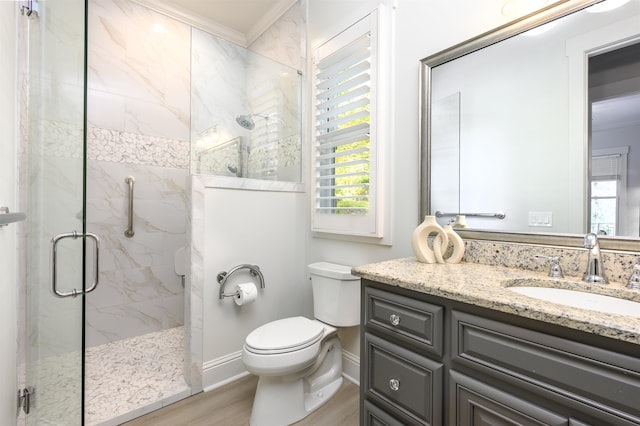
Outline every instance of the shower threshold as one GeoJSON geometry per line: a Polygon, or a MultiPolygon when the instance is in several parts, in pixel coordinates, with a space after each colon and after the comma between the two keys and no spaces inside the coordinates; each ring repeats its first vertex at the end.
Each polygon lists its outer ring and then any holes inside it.
{"type": "Polygon", "coordinates": [[[182,326],[143,335],[86,349],[86,373],[85,424],[89,426],[97,425],[104,426],[117,425],[190,396],[190,390],[184,379],[184,331],[182,326]]]}

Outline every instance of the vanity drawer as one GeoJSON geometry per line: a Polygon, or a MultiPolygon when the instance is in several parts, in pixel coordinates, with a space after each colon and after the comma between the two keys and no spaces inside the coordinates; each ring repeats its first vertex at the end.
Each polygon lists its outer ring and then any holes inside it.
{"type": "Polygon", "coordinates": [[[442,423],[443,364],[408,350],[366,332],[364,344],[366,357],[364,361],[364,372],[363,383],[366,396],[399,417],[405,417],[408,422],[427,425],[438,425],[442,423]]]}
{"type": "Polygon", "coordinates": [[[369,287],[365,287],[364,294],[365,324],[372,330],[388,334],[403,341],[417,346],[421,349],[442,357],[443,345],[443,307],[433,304],[369,287]]]}
{"type": "Polygon", "coordinates": [[[629,420],[640,423],[640,359],[595,347],[453,310],[452,315],[452,358],[454,363],[481,369],[485,368],[505,374],[509,378],[516,378],[555,393],[560,394],[589,406],[597,407],[603,404],[626,412],[629,420]]]}
{"type": "Polygon", "coordinates": [[[449,370],[450,411],[450,423],[461,426],[473,426],[484,425],[501,426],[524,425],[538,426],[542,425],[555,426],[567,426],[569,419],[565,416],[558,414],[532,402],[518,397],[511,392],[506,392],[453,370],[449,370]]]}
{"type": "Polygon", "coordinates": [[[365,400],[364,404],[362,416],[363,421],[362,422],[364,426],[404,426],[403,422],[391,416],[370,402],[365,400]]]}

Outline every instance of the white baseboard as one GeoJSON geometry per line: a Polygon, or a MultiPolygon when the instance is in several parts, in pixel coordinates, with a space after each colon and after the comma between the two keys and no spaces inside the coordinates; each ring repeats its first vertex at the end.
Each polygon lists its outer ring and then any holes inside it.
{"type": "Polygon", "coordinates": [[[348,380],[359,386],[360,370],[360,357],[348,351],[343,350],[343,376],[348,380]]]}
{"type": "Polygon", "coordinates": [[[203,363],[203,391],[207,392],[222,386],[239,379],[249,374],[246,370],[242,361],[242,352],[238,351],[216,359],[203,363]]]}

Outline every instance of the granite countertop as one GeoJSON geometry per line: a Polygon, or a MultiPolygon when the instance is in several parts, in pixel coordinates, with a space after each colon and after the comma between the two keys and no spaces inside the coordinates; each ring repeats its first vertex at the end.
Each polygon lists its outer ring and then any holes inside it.
{"type": "Polygon", "coordinates": [[[470,304],[591,333],[640,345],[640,317],[604,313],[543,301],[513,292],[506,287],[516,285],[526,285],[527,281],[534,280],[536,286],[544,286],[579,290],[622,298],[640,302],[640,291],[627,289],[623,283],[611,283],[607,285],[583,283],[580,277],[550,278],[545,274],[520,269],[471,263],[449,264],[427,264],[418,262],[416,258],[411,257],[354,267],[352,273],[363,278],[378,282],[456,301],[470,304]]]}

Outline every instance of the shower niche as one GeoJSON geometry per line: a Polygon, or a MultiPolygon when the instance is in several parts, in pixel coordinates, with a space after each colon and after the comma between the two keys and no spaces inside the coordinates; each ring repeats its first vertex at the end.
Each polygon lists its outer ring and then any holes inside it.
{"type": "Polygon", "coordinates": [[[200,30],[192,29],[191,120],[191,173],[225,177],[300,183],[302,179],[301,154],[301,108],[302,72],[200,30]]]}

